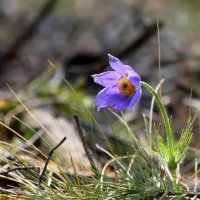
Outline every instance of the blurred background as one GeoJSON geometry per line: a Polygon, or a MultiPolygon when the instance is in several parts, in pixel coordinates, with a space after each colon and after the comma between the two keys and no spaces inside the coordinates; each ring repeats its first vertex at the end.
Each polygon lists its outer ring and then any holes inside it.
{"type": "MultiPolygon", "coordinates": [[[[169,113],[173,118],[173,122],[177,138],[181,133],[181,129],[185,127],[189,112],[193,115],[200,109],[200,22],[200,1],[196,0],[191,1],[181,0],[147,0],[60,0],[0,0],[0,97],[1,121],[12,127],[25,137],[36,145],[41,146],[40,135],[49,138],[53,138],[55,143],[64,136],[68,137],[68,142],[64,147],[67,157],[71,151],[75,160],[85,162],[84,151],[81,147],[81,143],[74,126],[73,115],[79,113],[87,142],[94,156],[101,154],[94,144],[99,143],[106,148],[106,145],[87,112],[80,104],[80,99],[93,114],[101,125],[110,142],[116,142],[124,147],[124,152],[118,152],[120,148],[116,148],[116,153],[122,153],[127,152],[128,136],[115,117],[107,111],[97,112],[95,108],[95,96],[101,88],[92,82],[91,75],[108,69],[108,53],[120,58],[123,62],[130,65],[141,75],[142,79],[154,87],[159,83],[158,28],[159,24],[160,38],[161,77],[165,79],[162,89],[163,99],[169,113]],[[26,112],[7,87],[7,82],[30,110],[49,131],[53,135],[47,136],[41,131],[38,137],[34,138],[35,133],[30,131],[25,125],[19,124],[19,120],[13,119],[13,115],[22,120],[38,133],[40,127],[26,112]],[[63,82],[63,77],[69,82],[79,95],[79,97],[70,92],[69,87],[63,82]]],[[[143,131],[143,113],[148,117],[152,96],[144,89],[142,98],[132,112],[124,112],[123,117],[130,125],[136,135],[145,141],[143,131]]],[[[1,140],[11,142],[23,146],[23,142],[8,130],[1,129],[1,140]]],[[[199,149],[199,115],[194,123],[194,135],[192,147],[199,149]]],[[[160,116],[155,106],[154,120],[160,123],[160,116]]],[[[191,169],[190,162],[187,162],[186,171],[191,169]]],[[[193,152],[191,158],[200,157],[193,152]]],[[[99,160],[105,161],[103,155],[99,160]]]]}
{"type": "MultiPolygon", "coordinates": [[[[189,2],[180,0],[172,1],[162,1],[158,2],[153,0],[147,1],[128,0],[122,1],[114,0],[105,0],[101,1],[93,0],[56,0],[52,1],[38,0],[29,1],[19,0],[0,0],[0,13],[1,26],[0,35],[0,71],[1,88],[7,82],[16,87],[24,86],[36,77],[48,67],[47,60],[58,63],[69,73],[79,73],[81,69],[69,66],[68,62],[85,64],[84,70],[93,72],[92,62],[97,62],[102,56],[105,60],[108,52],[120,57],[133,66],[138,72],[144,76],[152,77],[152,72],[156,73],[158,66],[158,54],[157,31],[155,25],[158,21],[160,25],[161,55],[161,62],[163,69],[163,77],[167,79],[173,79],[176,74],[174,71],[178,72],[178,79],[182,79],[179,73],[189,69],[188,73],[192,73],[192,70],[198,71],[198,62],[188,66],[191,62],[198,61],[199,49],[199,21],[200,16],[199,11],[200,1],[189,2]]],[[[182,84],[187,85],[185,79],[182,84]]],[[[153,80],[157,83],[154,75],[153,80]]],[[[193,85],[188,86],[190,89],[193,85]]]]}

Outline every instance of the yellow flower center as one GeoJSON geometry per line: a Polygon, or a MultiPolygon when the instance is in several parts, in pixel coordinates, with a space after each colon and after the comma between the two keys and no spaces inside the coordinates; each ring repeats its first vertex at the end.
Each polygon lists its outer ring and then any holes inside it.
{"type": "Polygon", "coordinates": [[[121,94],[124,96],[130,96],[135,93],[137,88],[128,80],[129,79],[125,77],[120,79],[119,79],[117,83],[118,87],[118,90],[119,88],[121,94]]]}

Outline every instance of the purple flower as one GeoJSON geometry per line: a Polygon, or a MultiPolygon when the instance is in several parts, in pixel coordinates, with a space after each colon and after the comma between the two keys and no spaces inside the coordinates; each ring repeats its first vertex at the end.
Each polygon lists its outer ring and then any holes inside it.
{"type": "Polygon", "coordinates": [[[128,108],[130,108],[136,104],[139,100],[141,96],[141,92],[140,77],[130,66],[126,65],[125,65],[117,58],[109,54],[108,53],[109,59],[109,61],[110,65],[114,71],[109,71],[99,74],[92,75],[93,79],[94,77],[94,82],[95,82],[101,85],[105,88],[99,92],[96,98],[96,104],[98,112],[101,108],[112,106],[114,110],[119,111],[128,108]]]}

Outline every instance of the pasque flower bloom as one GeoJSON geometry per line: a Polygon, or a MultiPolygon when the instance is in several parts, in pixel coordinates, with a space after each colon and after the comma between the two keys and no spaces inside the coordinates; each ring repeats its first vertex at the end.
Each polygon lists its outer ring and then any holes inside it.
{"type": "Polygon", "coordinates": [[[109,61],[110,65],[114,71],[108,71],[103,73],[92,75],[92,76],[97,84],[99,84],[105,88],[99,92],[96,98],[96,104],[98,112],[101,108],[112,106],[114,110],[119,111],[128,108],[130,108],[136,104],[139,100],[141,96],[141,92],[140,77],[129,65],[125,65],[117,58],[109,54],[108,53],[109,59],[109,61]]]}

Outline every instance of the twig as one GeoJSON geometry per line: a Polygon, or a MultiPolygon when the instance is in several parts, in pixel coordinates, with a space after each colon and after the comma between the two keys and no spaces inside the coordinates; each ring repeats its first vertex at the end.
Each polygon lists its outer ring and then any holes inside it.
{"type": "Polygon", "coordinates": [[[42,188],[41,187],[41,183],[43,179],[43,177],[45,173],[49,162],[51,158],[51,157],[56,149],[66,140],[66,137],[64,137],[60,142],[60,143],[55,146],[49,153],[47,159],[45,163],[45,165],[39,177],[38,189],[42,188]]]}
{"type": "Polygon", "coordinates": [[[44,18],[51,12],[55,5],[57,1],[58,0],[48,0],[42,7],[38,14],[29,26],[24,30],[23,31],[11,46],[1,55],[0,60],[0,67],[1,67],[5,66],[3,64],[7,61],[14,58],[19,50],[25,43],[27,40],[31,38],[36,31],[38,27],[41,23],[44,18]]]}
{"type": "Polygon", "coordinates": [[[76,124],[78,132],[79,135],[83,145],[86,155],[93,169],[94,166],[95,168],[95,164],[89,151],[84,137],[81,127],[79,120],[79,119],[78,115],[75,115],[74,117],[76,124]]]}

